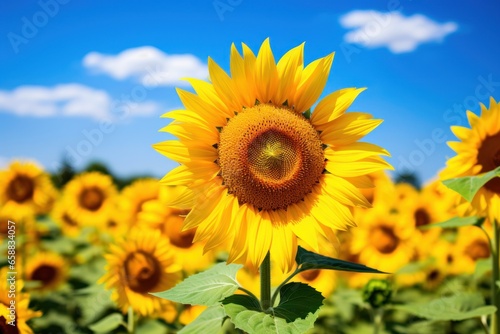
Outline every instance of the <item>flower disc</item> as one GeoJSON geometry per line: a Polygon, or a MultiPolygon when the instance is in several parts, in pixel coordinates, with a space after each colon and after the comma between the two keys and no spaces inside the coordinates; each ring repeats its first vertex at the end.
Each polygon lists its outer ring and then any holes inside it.
{"type": "Polygon", "coordinates": [[[287,109],[265,104],[249,108],[240,113],[229,122],[222,130],[218,147],[222,179],[230,192],[236,196],[241,204],[248,203],[261,210],[285,209],[290,205],[298,202],[304,198],[318,181],[324,169],[325,161],[321,141],[317,132],[305,118],[287,109]]]}

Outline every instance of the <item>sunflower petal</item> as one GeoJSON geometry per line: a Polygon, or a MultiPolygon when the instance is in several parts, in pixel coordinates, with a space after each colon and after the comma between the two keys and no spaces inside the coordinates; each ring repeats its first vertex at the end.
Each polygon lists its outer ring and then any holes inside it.
{"type": "Polygon", "coordinates": [[[257,92],[257,98],[260,102],[265,103],[275,100],[275,97],[278,89],[279,81],[278,72],[273,54],[272,53],[268,37],[262,44],[256,59],[255,83],[257,92]]]}
{"type": "Polygon", "coordinates": [[[331,121],[335,119],[344,114],[360,93],[366,89],[364,88],[357,89],[355,88],[346,88],[334,92],[328,95],[318,103],[311,115],[311,121],[314,125],[318,127],[331,121]]]}

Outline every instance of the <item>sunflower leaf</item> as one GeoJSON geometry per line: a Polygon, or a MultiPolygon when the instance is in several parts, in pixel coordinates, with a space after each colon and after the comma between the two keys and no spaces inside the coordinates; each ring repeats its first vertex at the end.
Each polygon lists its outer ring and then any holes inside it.
{"type": "Polygon", "coordinates": [[[224,305],[234,303],[232,304],[237,304],[245,307],[246,309],[250,310],[261,311],[262,313],[262,309],[259,300],[258,300],[253,297],[246,295],[232,295],[222,300],[222,304],[224,305]]]}
{"type": "Polygon", "coordinates": [[[158,297],[185,304],[212,306],[217,304],[223,299],[232,295],[237,290],[239,286],[236,280],[236,273],[243,265],[220,263],[207,270],[189,277],[172,288],[168,290],[151,294],[158,297]]]}
{"type": "Polygon", "coordinates": [[[226,313],[231,319],[236,328],[238,328],[250,334],[274,334],[278,333],[283,334],[302,334],[314,326],[314,323],[318,316],[318,311],[311,313],[304,319],[299,318],[292,322],[288,322],[284,319],[280,317],[276,317],[265,313],[247,309],[241,305],[232,303],[224,305],[224,309],[226,313]]]}
{"type": "Polygon", "coordinates": [[[274,310],[274,315],[283,318],[288,322],[292,322],[298,319],[305,319],[310,313],[314,313],[322,306],[324,298],[322,294],[309,285],[302,283],[289,283],[280,288],[280,303],[274,310]]]}
{"type": "Polygon", "coordinates": [[[300,271],[310,270],[311,269],[326,269],[333,270],[354,272],[369,273],[376,273],[385,274],[385,273],[376,269],[371,268],[364,265],[342,260],[332,258],[311,252],[306,250],[299,245],[296,257],[296,261],[299,267],[300,271]]]}
{"type": "Polygon", "coordinates": [[[487,182],[496,177],[500,177],[500,167],[497,168],[488,172],[479,175],[473,176],[469,176],[444,180],[443,183],[444,185],[458,193],[470,203],[480,188],[484,186],[487,182]]]}
{"type": "Polygon", "coordinates": [[[422,318],[438,321],[457,321],[484,316],[494,313],[496,310],[496,306],[485,306],[482,296],[476,293],[461,293],[456,295],[433,300],[429,302],[408,304],[404,305],[395,305],[391,307],[394,309],[401,310],[422,318]]]}
{"type": "Polygon", "coordinates": [[[426,225],[419,227],[422,229],[427,229],[439,227],[442,228],[455,228],[467,226],[479,226],[484,222],[484,218],[474,217],[476,216],[471,216],[469,217],[455,217],[448,220],[444,222],[426,225]]]}
{"type": "Polygon", "coordinates": [[[120,325],[124,324],[123,319],[123,315],[119,313],[113,313],[100,320],[96,323],[89,326],[89,328],[93,331],[97,333],[108,333],[119,327],[120,325]]]}
{"type": "Polygon", "coordinates": [[[224,319],[226,315],[222,306],[220,305],[216,305],[210,307],[205,310],[193,321],[187,325],[178,332],[180,334],[195,334],[204,332],[207,333],[218,333],[221,331],[224,319]]]}

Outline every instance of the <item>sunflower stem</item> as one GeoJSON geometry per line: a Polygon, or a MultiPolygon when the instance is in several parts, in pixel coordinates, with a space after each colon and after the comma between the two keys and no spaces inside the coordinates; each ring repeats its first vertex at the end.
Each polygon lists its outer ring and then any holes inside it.
{"type": "Polygon", "coordinates": [[[270,253],[268,252],[262,263],[260,267],[261,299],[261,306],[263,311],[267,311],[271,306],[271,270],[270,257],[270,253]]]}
{"type": "Polygon", "coordinates": [[[497,284],[500,278],[499,248],[500,242],[500,232],[497,220],[495,218],[493,225],[494,236],[493,237],[493,244],[490,251],[491,252],[493,277],[492,278],[492,304],[497,308],[495,313],[492,315],[491,328],[491,334],[498,334],[500,330],[499,324],[500,314],[500,302],[499,287],[497,284]]]}
{"type": "Polygon", "coordinates": [[[129,333],[135,333],[135,321],[134,312],[131,306],[128,308],[127,331],[129,333]]]}

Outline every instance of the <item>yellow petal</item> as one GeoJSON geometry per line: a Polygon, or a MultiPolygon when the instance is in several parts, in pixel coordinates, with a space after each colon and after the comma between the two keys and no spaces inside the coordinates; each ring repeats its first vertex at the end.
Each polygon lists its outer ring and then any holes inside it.
{"type": "Polygon", "coordinates": [[[328,77],[333,60],[334,55],[333,53],[325,57],[317,60],[308,65],[303,71],[301,81],[295,95],[295,110],[300,113],[301,113],[307,110],[315,103],[322,93],[328,77]]]}
{"type": "Polygon", "coordinates": [[[218,95],[230,111],[240,111],[243,104],[241,97],[238,93],[234,83],[224,70],[209,57],[208,63],[208,67],[210,76],[214,88],[218,95]]]}
{"type": "Polygon", "coordinates": [[[355,89],[357,88],[346,88],[333,92],[322,99],[314,109],[311,116],[311,121],[315,126],[322,130],[321,126],[343,115],[361,92],[365,90],[365,88],[355,89]]]}
{"type": "Polygon", "coordinates": [[[331,161],[327,161],[325,165],[325,169],[329,172],[335,175],[342,177],[354,177],[358,176],[365,175],[385,169],[393,170],[394,168],[388,163],[379,157],[373,157],[355,161],[337,162],[331,161]]]}
{"type": "Polygon", "coordinates": [[[210,146],[206,147],[201,146],[188,146],[181,142],[176,140],[172,140],[170,141],[166,141],[153,145],[156,150],[170,159],[171,159],[180,163],[187,163],[200,160],[205,161],[214,161],[218,158],[216,149],[210,146]]]}
{"type": "Polygon", "coordinates": [[[348,113],[341,116],[335,120],[327,124],[320,135],[321,140],[325,143],[330,145],[339,146],[350,144],[358,140],[369,133],[379,125],[382,123],[382,120],[368,119],[371,115],[360,113],[348,113]]]}
{"type": "Polygon", "coordinates": [[[336,176],[331,174],[324,174],[323,179],[323,187],[322,189],[324,193],[330,195],[334,199],[339,202],[345,205],[354,206],[358,206],[362,207],[367,208],[371,207],[371,205],[358,189],[350,183],[342,178],[336,176]]]}
{"type": "Polygon", "coordinates": [[[212,84],[206,81],[198,79],[192,78],[187,80],[192,86],[196,93],[207,103],[211,104],[214,108],[218,110],[222,113],[227,117],[234,117],[234,112],[227,109],[227,107],[224,103],[220,98],[214,88],[212,84]]]}
{"type": "Polygon", "coordinates": [[[200,163],[194,167],[188,167],[184,165],[179,166],[173,169],[159,181],[165,186],[186,185],[193,183],[199,179],[210,181],[219,173],[220,169],[217,165],[211,162],[206,163],[200,163]]]}
{"type": "Polygon", "coordinates": [[[295,80],[297,71],[303,63],[303,56],[304,42],[302,44],[288,51],[278,62],[277,67],[279,78],[279,86],[277,96],[274,102],[275,104],[280,105],[290,98],[295,94],[296,89],[295,80]]]}
{"type": "Polygon", "coordinates": [[[275,99],[278,88],[279,80],[278,73],[274,57],[272,53],[268,37],[262,44],[256,59],[255,68],[255,85],[257,92],[257,99],[264,104],[275,99]]]}
{"type": "Polygon", "coordinates": [[[263,260],[270,248],[271,242],[273,239],[273,230],[271,222],[265,210],[258,213],[252,208],[247,211],[247,214],[252,217],[248,221],[247,237],[249,241],[248,246],[248,255],[249,259],[256,267],[260,266],[263,260]]]}
{"type": "Polygon", "coordinates": [[[291,230],[288,226],[274,225],[272,229],[273,238],[271,248],[271,255],[275,262],[280,268],[283,273],[289,272],[293,267],[295,263],[295,259],[297,250],[297,239],[291,230]]]}
{"type": "Polygon", "coordinates": [[[243,106],[253,106],[255,102],[255,97],[252,91],[249,89],[245,66],[245,62],[243,58],[239,53],[236,48],[234,44],[232,44],[231,47],[230,66],[231,76],[234,83],[240,95],[242,100],[243,106]]]}
{"type": "Polygon", "coordinates": [[[198,115],[208,123],[214,126],[222,126],[226,125],[227,121],[225,116],[218,110],[214,108],[211,104],[207,103],[197,95],[187,91],[178,88],[177,91],[178,95],[186,109],[192,111],[198,115]]]}

